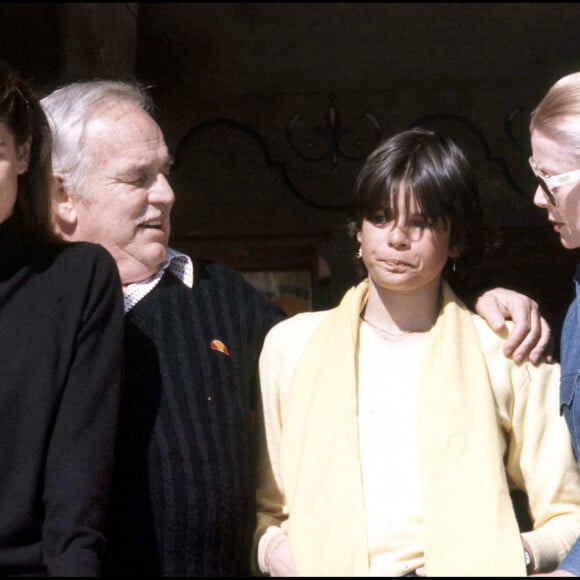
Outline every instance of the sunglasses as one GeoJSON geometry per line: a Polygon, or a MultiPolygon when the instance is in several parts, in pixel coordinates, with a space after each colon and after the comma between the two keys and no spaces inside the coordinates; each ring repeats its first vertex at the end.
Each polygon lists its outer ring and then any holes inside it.
{"type": "Polygon", "coordinates": [[[575,170],[557,175],[553,176],[548,176],[541,171],[536,165],[532,157],[529,157],[529,164],[543,192],[548,203],[558,207],[556,192],[553,190],[559,187],[580,182],[580,170],[575,170]]]}

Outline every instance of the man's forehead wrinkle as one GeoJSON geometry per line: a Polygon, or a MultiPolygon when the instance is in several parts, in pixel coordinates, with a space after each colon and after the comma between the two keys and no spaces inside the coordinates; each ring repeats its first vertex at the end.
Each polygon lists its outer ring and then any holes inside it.
{"type": "Polygon", "coordinates": [[[87,126],[85,151],[92,156],[114,164],[121,163],[132,168],[138,168],[155,164],[165,165],[169,163],[170,157],[166,144],[160,135],[152,135],[150,131],[136,123],[128,127],[120,127],[117,132],[114,125],[104,119],[99,119],[90,122],[87,126]]]}

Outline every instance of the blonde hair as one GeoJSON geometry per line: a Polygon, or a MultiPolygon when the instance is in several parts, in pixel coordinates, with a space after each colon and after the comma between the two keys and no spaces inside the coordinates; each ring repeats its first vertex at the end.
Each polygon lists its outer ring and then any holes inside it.
{"type": "Polygon", "coordinates": [[[580,72],[575,72],[559,79],[549,90],[531,114],[530,127],[530,134],[537,130],[557,141],[565,147],[569,148],[571,153],[580,155],[580,72]]]}

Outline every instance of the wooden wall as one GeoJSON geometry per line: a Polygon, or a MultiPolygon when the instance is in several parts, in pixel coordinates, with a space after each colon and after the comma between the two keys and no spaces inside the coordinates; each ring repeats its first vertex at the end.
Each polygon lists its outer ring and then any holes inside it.
{"type": "Polygon", "coordinates": [[[344,213],[355,177],[365,157],[379,139],[418,123],[453,135],[466,147],[480,179],[486,216],[504,231],[504,246],[472,275],[483,284],[499,283],[527,292],[538,300],[557,334],[572,291],[571,279],[578,253],[564,250],[531,199],[534,185],[526,162],[529,154],[527,127],[530,111],[557,77],[580,68],[577,34],[580,3],[411,3],[42,3],[0,4],[0,48],[5,58],[18,65],[44,91],[66,81],[99,76],[133,77],[152,86],[158,118],[177,161],[172,178],[177,195],[172,243],[185,250],[219,258],[246,269],[309,268],[315,275],[315,307],[331,306],[356,279],[353,266],[354,248],[344,231],[344,213]]]}

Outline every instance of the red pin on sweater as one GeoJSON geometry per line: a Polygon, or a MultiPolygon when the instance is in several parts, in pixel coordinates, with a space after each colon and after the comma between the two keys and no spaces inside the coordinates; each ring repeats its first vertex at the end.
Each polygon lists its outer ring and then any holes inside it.
{"type": "Polygon", "coordinates": [[[212,350],[216,350],[220,352],[221,352],[227,356],[231,356],[227,347],[221,340],[215,339],[211,341],[210,346],[212,350]]]}

